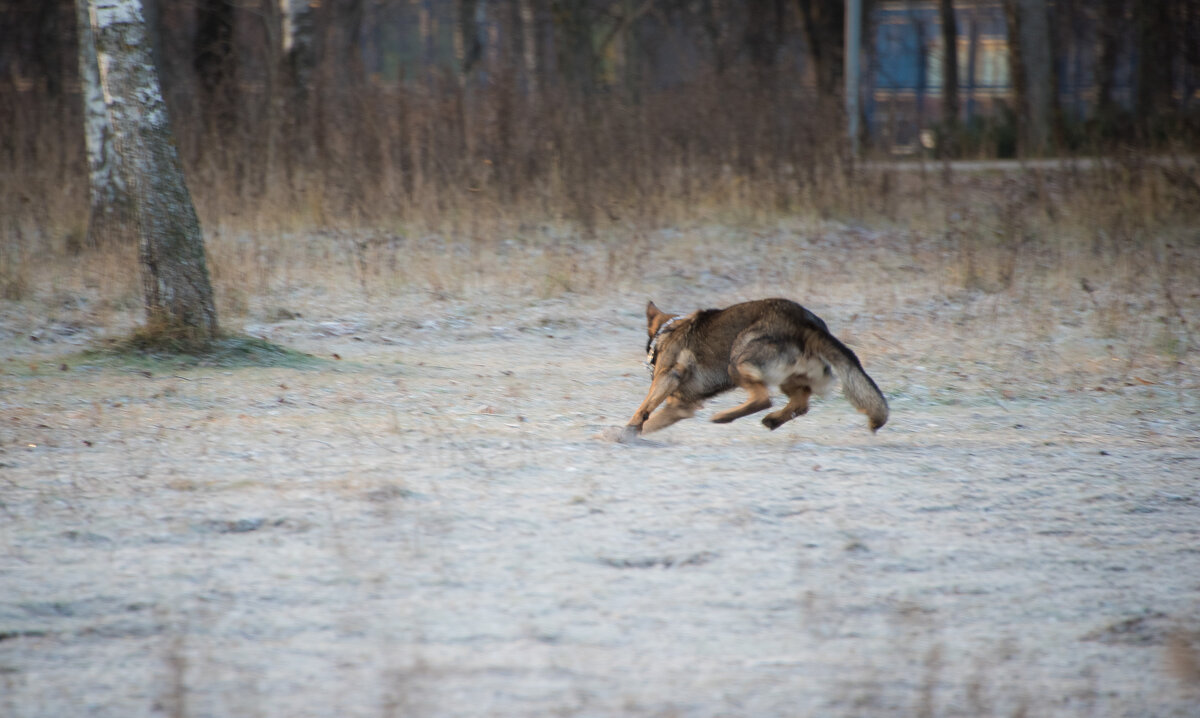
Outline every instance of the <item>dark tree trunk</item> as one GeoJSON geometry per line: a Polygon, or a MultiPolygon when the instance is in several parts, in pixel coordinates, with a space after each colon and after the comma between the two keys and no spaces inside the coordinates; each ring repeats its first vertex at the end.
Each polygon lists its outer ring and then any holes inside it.
{"type": "Polygon", "coordinates": [[[784,27],[786,7],[781,0],[749,0],[746,5],[747,20],[744,36],[744,43],[753,67],[760,73],[766,73],[774,68],[778,52],[784,38],[784,27]]]}
{"type": "Polygon", "coordinates": [[[957,24],[953,0],[940,0],[941,35],[943,48],[942,65],[942,83],[943,87],[942,106],[942,136],[939,143],[939,152],[944,156],[955,156],[958,151],[959,127],[959,100],[958,85],[957,24]]]}
{"type": "Polygon", "coordinates": [[[1026,82],[1026,104],[1023,109],[1028,119],[1023,139],[1025,152],[1036,154],[1046,151],[1051,138],[1051,123],[1054,105],[1053,43],[1049,27],[1049,14],[1047,0],[1020,0],[1020,42],[1026,82]]]}
{"type": "Polygon", "coordinates": [[[966,87],[967,91],[966,112],[966,120],[968,124],[972,122],[975,116],[976,106],[977,69],[979,49],[979,22],[973,9],[968,17],[969,26],[968,55],[966,73],[966,87]]]}
{"type": "Polygon", "coordinates": [[[333,64],[331,78],[342,88],[358,87],[364,79],[364,68],[361,56],[359,42],[364,14],[364,0],[330,0],[328,4],[333,11],[331,21],[328,26],[327,47],[324,60],[333,64]]]}
{"type": "Polygon", "coordinates": [[[1120,46],[1121,31],[1125,24],[1126,0],[1102,0],[1098,26],[1099,44],[1096,66],[1096,79],[1097,91],[1096,104],[1094,114],[1103,135],[1110,135],[1115,129],[1115,125],[1119,110],[1115,97],[1116,75],[1120,46]]]}
{"type": "Polygon", "coordinates": [[[1174,71],[1175,29],[1172,15],[1178,0],[1144,0],[1135,4],[1135,19],[1137,31],[1138,53],[1137,78],[1137,127],[1143,141],[1151,140],[1153,135],[1164,127],[1174,113],[1173,93],[1175,75],[1174,71]]]}
{"type": "Polygon", "coordinates": [[[287,76],[294,91],[300,100],[299,105],[305,105],[303,101],[312,92],[318,54],[316,29],[317,25],[316,11],[307,2],[297,5],[293,3],[283,15],[284,25],[282,47],[285,54],[284,61],[287,76]]]}
{"type": "Polygon", "coordinates": [[[916,38],[917,64],[915,95],[915,110],[918,130],[926,126],[926,111],[925,102],[928,89],[928,56],[930,44],[928,39],[926,22],[919,18],[914,18],[913,21],[916,38]]]}
{"type": "Polygon", "coordinates": [[[1027,98],[1024,55],[1021,41],[1021,14],[1018,0],[1004,0],[1004,9],[1008,42],[1009,75],[1012,88],[1012,107],[1019,152],[1024,148],[1021,139],[1027,124],[1025,109],[1027,98]]]}
{"type": "MultiPolygon", "coordinates": [[[[818,92],[824,97],[833,97],[839,94],[843,79],[845,7],[844,0],[796,0],[803,25],[810,58],[814,65],[818,92]]],[[[864,3],[864,14],[869,4],[864,3]]]]}
{"type": "Polygon", "coordinates": [[[1014,90],[1014,111],[1017,125],[1018,153],[1024,155],[1035,154],[1046,150],[1050,136],[1050,122],[1053,104],[1052,58],[1048,24],[1049,18],[1045,0],[1005,0],[1004,6],[1009,40],[1010,75],[1014,90]]]}
{"type": "Polygon", "coordinates": [[[1193,110],[1196,92],[1200,87],[1200,0],[1184,0],[1183,7],[1184,15],[1180,23],[1180,32],[1183,39],[1181,51],[1183,56],[1182,96],[1183,102],[1179,112],[1187,114],[1193,110]]]}
{"type": "Polygon", "coordinates": [[[316,10],[307,2],[287,2],[282,12],[280,72],[281,86],[279,92],[284,131],[283,142],[290,150],[283,153],[285,171],[290,181],[295,178],[299,166],[313,164],[319,138],[315,136],[316,129],[314,102],[316,72],[318,55],[316,10]]]}
{"type": "MultiPolygon", "coordinates": [[[[317,124],[314,131],[318,155],[329,171],[336,168],[345,169],[347,165],[339,163],[343,158],[333,148],[332,143],[336,135],[352,123],[345,120],[354,105],[351,94],[360,89],[365,78],[364,67],[359,50],[359,37],[362,26],[363,12],[363,0],[324,0],[319,9],[319,21],[320,33],[317,47],[319,70],[313,113],[317,124]]],[[[352,142],[356,139],[351,135],[343,135],[342,139],[352,142]]]]}
{"type": "Polygon", "coordinates": [[[235,123],[238,104],[236,74],[236,60],[234,56],[235,6],[233,0],[197,0],[196,11],[196,31],[193,43],[193,67],[197,80],[199,106],[205,116],[207,130],[228,133],[235,123]]]}
{"type": "Polygon", "coordinates": [[[519,0],[519,10],[522,32],[522,53],[526,84],[530,100],[535,103],[541,86],[539,74],[540,70],[539,55],[539,42],[536,10],[533,0],[519,0]]]}
{"type": "Polygon", "coordinates": [[[469,76],[481,59],[483,51],[483,43],[480,37],[477,20],[478,0],[457,0],[456,34],[457,50],[459,57],[461,74],[464,79],[469,76]]]}
{"type": "Polygon", "coordinates": [[[34,90],[56,100],[62,93],[71,58],[69,29],[73,23],[71,12],[72,4],[67,0],[9,0],[0,3],[0,86],[13,79],[24,90],[34,90]]]}
{"type": "Polygon", "coordinates": [[[594,88],[597,69],[597,60],[593,37],[594,29],[586,0],[552,0],[552,14],[555,24],[559,67],[569,87],[574,90],[589,95],[594,88]]]}

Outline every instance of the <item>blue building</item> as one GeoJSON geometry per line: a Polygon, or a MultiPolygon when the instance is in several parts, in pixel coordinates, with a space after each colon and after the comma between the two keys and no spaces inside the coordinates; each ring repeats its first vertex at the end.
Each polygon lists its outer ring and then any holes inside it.
{"type": "MultiPolygon", "coordinates": [[[[865,105],[871,133],[880,144],[902,154],[918,151],[924,131],[928,146],[931,129],[941,122],[943,41],[937,3],[932,1],[895,0],[878,3],[874,17],[874,54],[870,93],[865,105]]],[[[958,81],[962,120],[968,122],[974,118],[994,116],[1011,99],[1012,83],[1009,74],[1008,42],[1003,8],[999,0],[956,1],[958,81]]]]}

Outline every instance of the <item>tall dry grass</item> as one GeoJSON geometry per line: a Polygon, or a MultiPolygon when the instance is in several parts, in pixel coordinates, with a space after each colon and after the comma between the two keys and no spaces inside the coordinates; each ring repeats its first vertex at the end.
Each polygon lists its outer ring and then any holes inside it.
{"type": "MultiPolygon", "coordinates": [[[[1133,152],[1033,168],[967,170],[940,164],[900,168],[885,162],[851,161],[840,133],[840,115],[783,72],[771,82],[731,72],[667,90],[581,94],[553,86],[532,97],[501,78],[482,89],[435,77],[423,84],[333,88],[301,106],[250,88],[241,93],[235,128],[216,135],[177,98],[172,109],[186,176],[208,238],[209,259],[222,314],[235,317],[282,298],[287,287],[319,285],[354,290],[368,297],[416,289],[439,295],[513,287],[537,294],[604,291],[641,274],[648,254],[664,242],[663,228],[686,230],[669,241],[686,243],[688,228],[720,226],[751,255],[755,252],[754,230],[786,222],[872,228],[891,236],[888,265],[909,263],[937,276],[941,291],[1007,292],[1020,302],[1036,294],[1085,290],[1107,332],[1120,333],[1141,311],[1131,296],[1150,293],[1165,310],[1173,354],[1191,350],[1200,258],[1200,169],[1194,160],[1133,152]]],[[[81,292],[95,296],[94,311],[134,311],[138,305],[135,253],[127,245],[84,251],[87,191],[79,113],[67,95],[58,102],[7,103],[0,156],[0,297],[54,307],[81,292]]],[[[876,271],[870,257],[856,257],[846,272],[876,271]]]]}

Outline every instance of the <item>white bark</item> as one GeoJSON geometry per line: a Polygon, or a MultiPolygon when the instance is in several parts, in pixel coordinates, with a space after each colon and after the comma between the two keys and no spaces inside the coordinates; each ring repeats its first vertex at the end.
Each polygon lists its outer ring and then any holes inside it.
{"type": "Polygon", "coordinates": [[[279,0],[280,13],[282,21],[282,40],[281,47],[298,89],[302,92],[307,92],[315,71],[316,57],[316,22],[314,6],[307,0],[279,0]]]}
{"type": "Polygon", "coordinates": [[[289,0],[278,0],[279,14],[281,21],[281,48],[284,53],[289,52],[293,46],[294,24],[292,4],[289,0]]]}
{"type": "Polygon", "coordinates": [[[112,130],[100,81],[95,45],[92,31],[88,0],[75,0],[78,32],[78,61],[83,101],[85,138],[90,180],[90,200],[87,239],[88,246],[97,247],[116,241],[134,239],[128,234],[132,204],[120,155],[114,150],[112,130]]]}
{"type": "Polygon", "coordinates": [[[145,300],[150,323],[169,330],[185,332],[188,339],[206,341],[216,336],[217,322],[199,222],[183,177],[142,16],[140,0],[89,0],[90,20],[97,55],[100,84],[116,150],[124,164],[135,208],[133,229],[137,232],[145,300]]]}

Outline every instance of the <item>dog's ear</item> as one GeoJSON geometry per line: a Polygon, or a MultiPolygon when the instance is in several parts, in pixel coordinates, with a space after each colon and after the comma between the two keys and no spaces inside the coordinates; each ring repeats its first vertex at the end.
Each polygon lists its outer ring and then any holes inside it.
{"type": "Polygon", "coordinates": [[[664,314],[654,303],[653,301],[649,301],[646,308],[646,315],[648,331],[651,336],[654,334],[656,327],[656,320],[664,314]]]}

